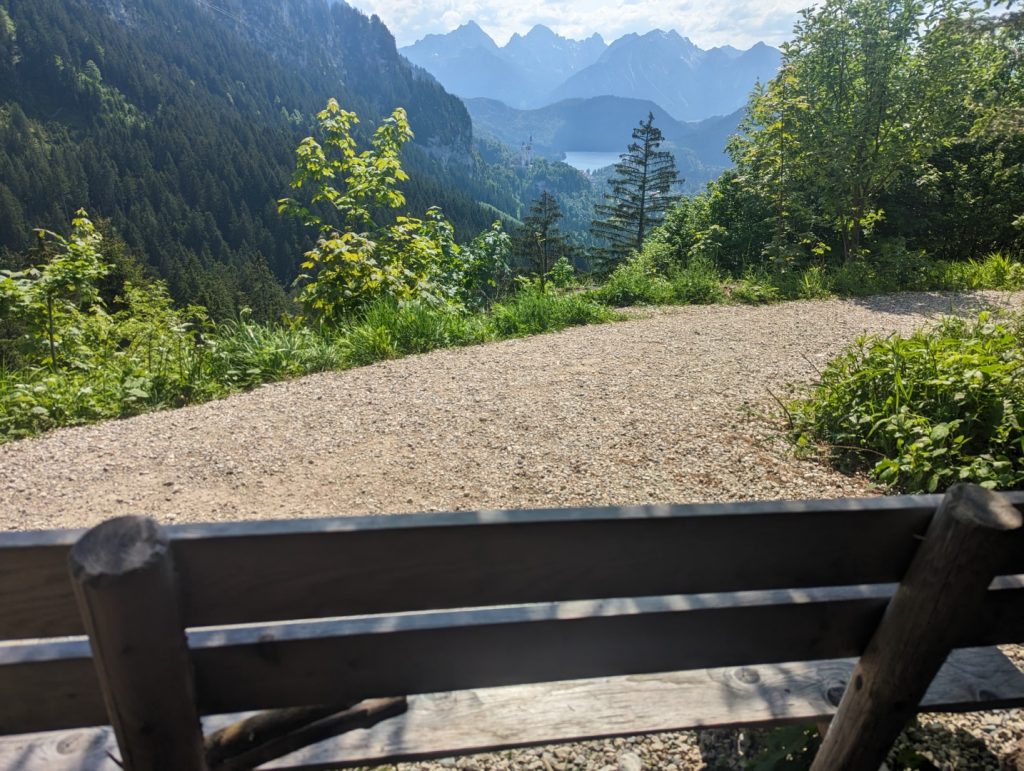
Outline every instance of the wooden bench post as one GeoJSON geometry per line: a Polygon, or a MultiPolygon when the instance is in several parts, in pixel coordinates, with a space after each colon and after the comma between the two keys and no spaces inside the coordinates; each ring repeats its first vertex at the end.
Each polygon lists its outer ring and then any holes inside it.
{"type": "Polygon", "coordinates": [[[931,522],[926,535],[856,668],[812,767],[812,771],[877,771],[907,721],[913,716],[922,697],[950,651],[977,617],[977,611],[993,578],[1005,561],[1012,541],[1006,533],[1021,527],[1022,519],[1016,508],[997,494],[975,485],[957,484],[949,489],[931,522]]]}
{"type": "Polygon", "coordinates": [[[168,538],[156,522],[146,517],[126,516],[104,522],[81,537],[70,551],[69,566],[77,602],[87,631],[106,707],[121,751],[123,767],[131,771],[205,771],[202,733],[194,697],[193,676],[168,538]]]}

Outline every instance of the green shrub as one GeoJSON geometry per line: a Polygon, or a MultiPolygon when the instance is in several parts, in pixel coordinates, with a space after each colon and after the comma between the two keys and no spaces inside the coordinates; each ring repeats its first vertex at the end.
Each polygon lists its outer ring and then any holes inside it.
{"type": "Polygon", "coordinates": [[[561,295],[541,292],[537,289],[531,288],[520,292],[511,301],[493,306],[490,322],[499,337],[512,337],[554,331],[571,326],[605,322],[616,318],[614,313],[596,302],[585,294],[579,293],[561,295]]]}
{"type": "Polygon", "coordinates": [[[564,255],[556,261],[550,270],[549,275],[551,284],[557,288],[564,289],[577,285],[578,283],[575,269],[569,260],[564,255]]]}
{"type": "Polygon", "coordinates": [[[798,443],[804,447],[819,441],[832,445],[834,457],[845,463],[870,466],[874,479],[896,488],[912,492],[941,490],[958,481],[969,481],[993,488],[1015,488],[1024,483],[1024,314],[994,315],[985,311],[972,321],[948,317],[936,327],[906,337],[864,337],[827,366],[811,396],[792,405],[798,443]]]}
{"type": "Polygon", "coordinates": [[[686,266],[671,273],[670,280],[675,300],[685,304],[711,304],[725,301],[726,297],[722,285],[722,278],[713,261],[704,257],[692,257],[686,266]]]}
{"type": "Polygon", "coordinates": [[[615,268],[604,284],[593,291],[593,297],[600,302],[615,307],[624,307],[634,305],[648,305],[669,304],[676,298],[672,284],[657,272],[652,261],[648,256],[642,254],[633,256],[615,268]]]}
{"type": "Polygon", "coordinates": [[[745,304],[763,304],[775,302],[781,300],[781,294],[779,289],[766,274],[748,272],[738,283],[733,286],[730,297],[733,301],[745,304]]]}
{"type": "Polygon", "coordinates": [[[889,239],[879,245],[876,254],[867,258],[873,267],[875,286],[881,293],[904,291],[926,291],[936,289],[939,279],[935,271],[936,263],[922,251],[907,249],[902,239],[889,239]]]}
{"type": "Polygon", "coordinates": [[[940,276],[938,280],[943,288],[962,290],[993,289],[998,290],[1017,290],[1024,289],[1024,265],[1001,254],[995,253],[982,260],[970,260],[963,262],[941,263],[940,276]]]}
{"type": "Polygon", "coordinates": [[[846,263],[831,273],[831,284],[834,291],[840,296],[853,297],[883,293],[885,290],[872,266],[866,262],[858,260],[846,263]]]}
{"type": "Polygon", "coordinates": [[[348,363],[353,366],[365,366],[379,361],[396,358],[400,355],[390,330],[386,327],[363,323],[352,327],[344,339],[344,346],[348,363]]]}
{"type": "Polygon", "coordinates": [[[213,370],[210,377],[231,389],[250,388],[266,382],[276,381],[335,368],[344,365],[345,351],[335,336],[324,330],[295,325],[269,325],[240,320],[220,325],[209,340],[213,370]]]}
{"type": "Polygon", "coordinates": [[[469,316],[450,308],[433,306],[422,302],[415,302],[401,305],[393,301],[379,301],[370,305],[354,324],[348,328],[343,345],[346,349],[345,360],[353,366],[361,366],[385,359],[450,347],[482,342],[489,338],[485,317],[481,315],[469,316]]]}
{"type": "Polygon", "coordinates": [[[817,265],[806,268],[800,276],[799,284],[796,290],[796,296],[801,299],[824,299],[831,296],[830,282],[823,267],[817,265]]]}

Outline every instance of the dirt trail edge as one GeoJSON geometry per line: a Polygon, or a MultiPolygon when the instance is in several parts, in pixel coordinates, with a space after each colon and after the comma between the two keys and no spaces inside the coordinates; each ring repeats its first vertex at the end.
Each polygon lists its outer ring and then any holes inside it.
{"type": "Polygon", "coordinates": [[[871,484],[793,457],[769,392],[785,395],[787,384],[810,382],[825,363],[860,333],[908,332],[949,311],[969,312],[990,304],[1021,304],[1022,294],[976,293],[959,295],[909,294],[855,301],[794,302],[767,306],[695,306],[656,312],[646,318],[470,348],[441,351],[347,371],[310,376],[198,406],[50,433],[42,437],[0,446],[0,528],[23,529],[89,526],[115,514],[146,513],[166,522],[272,518],[486,508],[817,497],[869,494],[871,484]]]}

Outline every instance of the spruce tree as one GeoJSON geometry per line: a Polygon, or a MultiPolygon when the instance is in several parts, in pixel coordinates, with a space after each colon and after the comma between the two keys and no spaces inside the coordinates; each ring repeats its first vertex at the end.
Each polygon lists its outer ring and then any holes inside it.
{"type": "Polygon", "coordinates": [[[663,137],[661,130],[653,126],[653,112],[632,132],[633,141],[614,168],[615,172],[609,182],[610,190],[603,203],[594,207],[597,218],[592,223],[591,232],[597,240],[606,244],[599,256],[607,269],[611,267],[633,251],[641,249],[646,235],[661,222],[665,213],[679,197],[671,195],[671,189],[679,180],[674,158],[670,152],[659,150],[663,137]]]}
{"type": "Polygon", "coordinates": [[[563,217],[557,199],[545,190],[532,205],[530,211],[517,235],[517,248],[521,255],[525,256],[533,273],[538,276],[541,289],[545,288],[548,274],[556,261],[563,256],[570,256],[571,246],[560,232],[558,222],[563,217]]]}

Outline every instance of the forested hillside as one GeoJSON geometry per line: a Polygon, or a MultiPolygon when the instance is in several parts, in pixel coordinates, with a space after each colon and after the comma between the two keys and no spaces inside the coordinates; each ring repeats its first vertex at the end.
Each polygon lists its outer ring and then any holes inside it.
{"type": "Polygon", "coordinates": [[[487,228],[500,213],[477,203],[483,201],[515,218],[530,201],[530,181],[487,167],[472,153],[472,126],[462,103],[400,57],[387,27],[346,5],[325,0],[139,0],[0,0],[0,261],[20,266],[36,227],[65,228],[75,210],[83,206],[97,219],[110,221],[113,231],[165,278],[177,300],[201,303],[216,316],[229,315],[244,303],[272,316],[310,241],[299,226],[278,216],[275,201],[286,193],[298,141],[312,132],[315,114],[332,95],[364,119],[356,135],[366,137],[374,124],[398,105],[406,108],[416,138],[403,155],[412,178],[405,185],[409,212],[439,205],[465,239],[487,228]]]}

